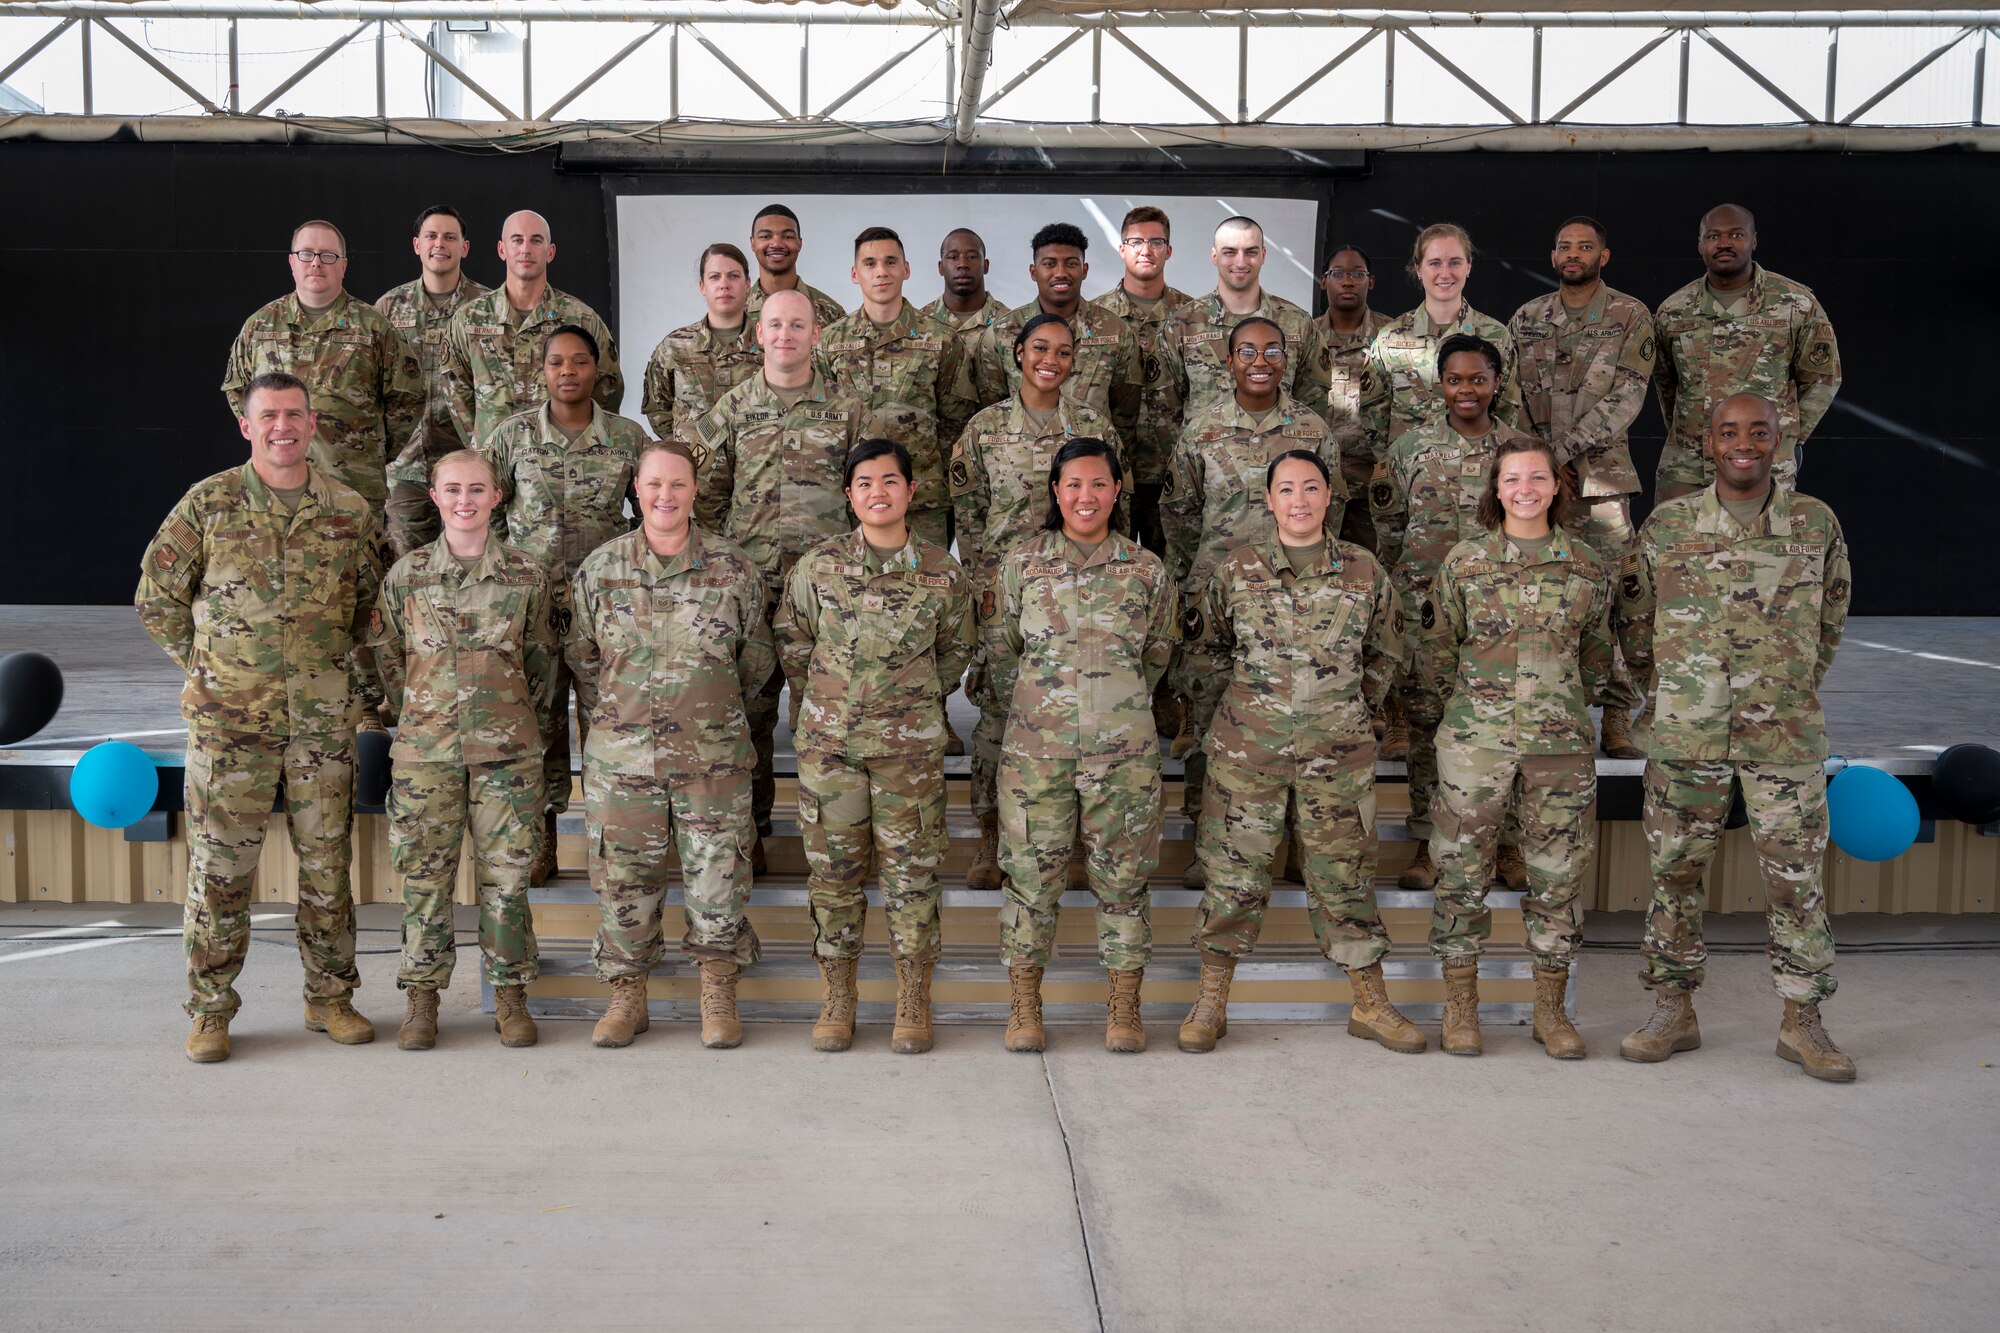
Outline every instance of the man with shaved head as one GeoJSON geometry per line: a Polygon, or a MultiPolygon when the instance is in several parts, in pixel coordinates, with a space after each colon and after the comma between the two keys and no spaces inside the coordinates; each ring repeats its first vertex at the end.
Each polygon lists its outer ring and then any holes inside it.
{"type": "MultiPolygon", "coordinates": [[[[762,371],[724,394],[695,425],[691,447],[697,462],[696,523],[742,546],[764,577],[767,626],[775,612],[794,563],[820,542],[853,529],[853,517],[844,490],[846,458],[857,443],[883,434],[863,401],[814,364],[820,334],[815,305],[803,291],[781,290],[765,297],[755,332],[763,354],[762,371]]],[[[751,859],[754,873],[765,870],[764,837],[771,835],[774,798],[773,744],[783,673],[774,668],[763,688],[743,699],[756,756],[751,805],[758,835],[751,859]]]]}
{"type": "Polygon", "coordinates": [[[547,268],[557,253],[550,225],[540,214],[525,209],[509,215],[502,226],[497,252],[505,267],[505,285],[462,307],[453,317],[442,373],[451,413],[462,438],[475,448],[484,447],[496,425],[515,413],[541,405],[548,397],[542,366],[543,347],[552,331],[568,323],[588,330],[601,348],[594,401],[611,411],[622,401],[623,385],[615,340],[605,322],[584,302],[555,288],[548,280],[547,268]]]}
{"type": "Polygon", "coordinates": [[[1784,1006],[1776,1053],[1817,1079],[1851,1081],[1856,1067],[1825,1032],[1818,1007],[1835,992],[1834,947],[1825,906],[1822,872],[1829,831],[1825,766],[1828,748],[1819,694],[1843,633],[1850,602],[1849,562],[1840,526],[1828,505],[1797,493],[1774,473],[1784,434],[1780,406],[1761,394],[1739,392],[1723,397],[1711,411],[1707,442],[1708,486],[1656,507],[1622,561],[1614,623],[1634,679],[1651,679],[1652,697],[1636,728],[1646,752],[1644,826],[1654,887],[1644,941],[1642,979],[1657,997],[1653,1016],[1620,1045],[1625,1059],[1657,1063],[1702,1044],[1691,998],[1704,979],[1703,882],[1730,809],[1732,790],[1741,790],[1766,891],[1771,977],[1784,1006]]]}
{"type": "Polygon", "coordinates": [[[1762,394],[1777,404],[1780,433],[1773,474],[1788,485],[1798,476],[1802,445],[1813,433],[1838,392],[1842,376],[1836,340],[1828,316],[1808,287],[1772,273],[1753,262],[1758,239],[1755,219],[1746,207],[1723,203],[1703,215],[1697,245],[1706,273],[1668,298],[1655,313],[1659,352],[1653,373],[1668,431],[1657,470],[1657,500],[1665,500],[1700,489],[1716,475],[1704,447],[1712,411],[1729,394],[1746,391],[1762,394]]]}
{"type": "Polygon", "coordinates": [[[1252,315],[1272,321],[1283,331],[1285,347],[1281,389],[1338,430],[1352,417],[1341,405],[1330,404],[1331,358],[1322,335],[1308,311],[1263,289],[1260,276],[1269,252],[1260,223],[1241,215],[1227,219],[1215,230],[1210,256],[1218,277],[1213,292],[1180,305],[1167,320],[1162,341],[1165,373],[1173,379],[1182,399],[1184,422],[1215,401],[1234,395],[1234,381],[1228,365],[1227,345],[1231,330],[1252,315]]]}

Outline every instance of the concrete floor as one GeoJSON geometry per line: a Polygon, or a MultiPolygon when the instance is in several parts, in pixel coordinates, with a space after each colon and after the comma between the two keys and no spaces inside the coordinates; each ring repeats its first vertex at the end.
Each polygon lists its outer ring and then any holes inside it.
{"type": "MultiPolygon", "coordinates": [[[[729,1328],[1176,1329],[1993,1329],[1999,1232],[2000,953],[1851,951],[1831,1027],[1863,1071],[1856,1085],[1818,1085],[1771,1055],[1778,1013],[1757,954],[1718,956],[1701,1000],[1706,1047],[1655,1068],[1619,1062],[1614,1046],[1646,1010],[1629,953],[1593,951],[1580,975],[1587,1062],[1551,1063],[1520,1028],[1489,1029],[1485,1059],[1392,1056],[1323,1026],[1237,1028],[1213,1056],[1180,1055],[1163,1025],[1145,1057],[1110,1057],[1087,1029],[1059,1029],[1045,1058],[1004,1055],[995,1027],[947,1027],[930,1057],[893,1057],[879,1028],[845,1056],[814,1056],[801,1026],[754,1026],[738,1052],[703,1052],[690,1025],[660,1025],[626,1052],[592,1049],[587,1024],[546,1022],[538,1049],[499,1048],[468,972],[448,995],[443,1043],[429,1055],[398,1052],[392,954],[364,955],[360,1004],[386,1038],[349,1050],[301,1029],[288,916],[260,911],[231,1062],[198,1068],[182,1059],[178,945],[171,934],[113,943],[30,935],[63,928],[171,929],[171,908],[0,908],[0,1328],[25,1330],[654,1328],[712,1321],[729,1328]]],[[[1843,924],[1843,941],[1994,939],[1990,917],[1843,924]]],[[[394,950],[393,910],[366,908],[362,948],[394,950]]],[[[1631,939],[1634,918],[1592,917],[1591,939],[1631,939]]],[[[1727,920],[1712,937],[1756,939],[1759,922],[1727,920]]]]}

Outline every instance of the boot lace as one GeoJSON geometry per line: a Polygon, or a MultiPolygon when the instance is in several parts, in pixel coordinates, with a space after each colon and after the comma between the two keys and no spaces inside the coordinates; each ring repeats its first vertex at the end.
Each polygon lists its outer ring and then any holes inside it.
{"type": "Polygon", "coordinates": [[[1010,997],[1009,1031],[1016,1031],[1029,1026],[1038,1026],[1041,1018],[1041,1001],[1038,975],[1032,984],[1023,983],[1017,979],[1010,997]]]}
{"type": "Polygon", "coordinates": [[[737,977],[733,975],[715,976],[711,983],[703,987],[700,999],[700,1010],[704,1018],[716,1018],[733,1016],[735,1009],[736,987],[737,977]]]}
{"type": "Polygon", "coordinates": [[[1837,1053],[1837,1048],[1825,1030],[1817,1006],[1800,1006],[1797,1019],[1796,1030],[1799,1036],[1812,1045],[1816,1052],[1823,1054],[1837,1053]]]}
{"type": "MultiPolygon", "coordinates": [[[[1135,989],[1130,991],[1114,990],[1109,997],[1108,1013],[1111,1023],[1116,1026],[1135,1028],[1141,1026],[1139,997],[1135,989]]],[[[1207,1000],[1206,990],[1202,999],[1207,1000]]]]}
{"type": "Polygon", "coordinates": [[[196,1018],[195,1029],[196,1034],[205,1034],[220,1031],[226,1031],[227,1025],[227,1018],[221,1015],[213,1014],[202,1014],[196,1018]]]}
{"type": "Polygon", "coordinates": [[[1656,1007],[1640,1031],[1652,1035],[1664,1035],[1673,1027],[1680,1017],[1680,1006],[1677,1000],[1667,998],[1663,996],[1656,1001],[1656,1007]]]}
{"type": "Polygon", "coordinates": [[[611,1013],[620,1019],[636,1020],[645,1003],[645,984],[642,978],[630,978],[616,982],[610,1008],[611,1013]]]}
{"type": "Polygon", "coordinates": [[[903,984],[898,987],[896,1023],[906,1026],[920,1026],[926,1018],[928,1002],[928,986],[922,976],[920,965],[907,964],[908,974],[903,984]]]}
{"type": "Polygon", "coordinates": [[[1194,1021],[1203,1025],[1213,1027],[1219,1020],[1224,1004],[1223,992],[1229,974],[1218,969],[1203,968],[1200,983],[1200,989],[1194,1011],[1194,1021]]]}

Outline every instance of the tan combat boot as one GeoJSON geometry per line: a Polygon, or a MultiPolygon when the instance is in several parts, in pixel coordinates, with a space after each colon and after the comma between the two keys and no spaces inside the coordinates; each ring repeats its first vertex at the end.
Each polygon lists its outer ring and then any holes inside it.
{"type": "Polygon", "coordinates": [[[1004,1039],[1004,1049],[1014,1052],[1039,1052],[1045,1050],[1046,1036],[1043,1024],[1040,988],[1044,970],[1041,966],[1009,966],[1010,1011],[1004,1039]]]}
{"type": "Polygon", "coordinates": [[[370,1021],[356,1011],[348,999],[308,1002],[305,1006],[305,1026],[308,1031],[327,1033],[338,1044],[355,1045],[371,1042],[375,1036],[375,1029],[370,1021]]]}
{"type": "Polygon", "coordinates": [[[918,1054],[930,1051],[934,1042],[930,991],[935,959],[900,959],[896,960],[897,982],[897,998],[891,1045],[892,1052],[899,1054],[918,1054]]]}
{"type": "Polygon", "coordinates": [[[406,1015],[399,1028],[397,1038],[399,1050],[429,1050],[434,1048],[438,1029],[439,995],[437,990],[413,987],[406,990],[406,1015]]]}
{"type": "Polygon", "coordinates": [[[997,859],[998,851],[997,816],[987,815],[980,818],[980,840],[973,863],[966,873],[966,884],[969,889],[984,890],[996,890],[1000,888],[1002,878],[997,859]]]}
{"type": "Polygon", "coordinates": [[[229,1058],[230,1048],[228,1033],[230,1014],[199,1014],[194,1017],[191,1031],[186,1042],[186,1056],[191,1062],[202,1063],[220,1062],[229,1058]]]}
{"type": "Polygon", "coordinates": [[[504,1047],[516,1048],[532,1046],[538,1043],[538,1028],[526,1008],[525,985],[496,986],[494,1024],[504,1047]]]}
{"type": "Polygon", "coordinates": [[[1549,969],[1538,966],[1534,969],[1535,993],[1532,1035],[1537,1043],[1543,1044],[1548,1055],[1553,1058],[1568,1060],[1586,1058],[1585,1043],[1567,1015],[1564,1003],[1568,981],[1568,968],[1549,969]]]}
{"type": "Polygon", "coordinates": [[[1399,876],[1398,883],[1400,888],[1412,890],[1435,890],[1439,871],[1431,857],[1429,839],[1418,841],[1415,857],[1399,876]]]}
{"type": "Polygon", "coordinates": [[[1382,965],[1378,962],[1365,968],[1347,968],[1353,998],[1347,1029],[1349,1035],[1374,1041],[1386,1049],[1401,1053],[1420,1053],[1427,1049],[1427,1036],[1400,1012],[1388,998],[1382,965]]]}
{"type": "Polygon", "coordinates": [[[825,995],[822,1008],[811,1032],[813,1050],[823,1052],[839,1052],[849,1050],[853,1040],[858,997],[856,976],[857,958],[820,958],[819,963],[825,982],[825,995]]]}
{"type": "Polygon", "coordinates": [[[1169,754],[1171,758],[1184,760],[1195,748],[1197,741],[1191,710],[1183,708],[1179,727],[1171,743],[1169,754]]]}
{"type": "Polygon", "coordinates": [[[1443,969],[1446,997],[1441,1036],[1441,1047],[1447,1054],[1477,1056],[1483,1054],[1483,1042],[1478,1014],[1477,961],[1473,959],[1459,963],[1447,963],[1443,969]]]}
{"type": "Polygon", "coordinates": [[[1080,839],[1073,845],[1066,872],[1066,889],[1070,891],[1088,891],[1090,887],[1088,868],[1088,853],[1085,845],[1080,839]]]}
{"type": "Polygon", "coordinates": [[[705,960],[700,965],[701,982],[700,989],[701,1039],[704,1047],[712,1049],[730,1049],[741,1045],[743,1034],[737,1007],[737,988],[741,967],[734,960],[705,960]]]}
{"type": "Polygon", "coordinates": [[[1622,759],[1642,759],[1646,757],[1645,751],[1636,744],[1632,736],[1631,719],[1621,706],[1607,705],[1604,712],[1601,733],[1601,748],[1607,757],[1622,759]]]}
{"type": "Polygon", "coordinates": [[[1839,1050],[1825,1030],[1817,1004],[1787,1000],[1776,1049],[1778,1057],[1800,1065],[1808,1076],[1827,1081],[1852,1081],[1857,1077],[1853,1059],[1839,1050]]]}
{"type": "Polygon", "coordinates": [[[558,872],[558,815],[554,812],[546,812],[542,833],[537,841],[535,858],[530,875],[530,885],[538,887],[546,884],[558,872]]]}
{"type": "Polygon", "coordinates": [[[612,994],[606,1012],[593,1029],[592,1042],[597,1047],[618,1048],[629,1046],[636,1035],[649,1029],[646,974],[616,978],[610,983],[612,994]]]}
{"type": "Polygon", "coordinates": [[[1232,956],[1216,954],[1203,950],[1200,954],[1200,987],[1197,999],[1178,1032],[1178,1048],[1186,1052],[1210,1052],[1227,1032],[1227,1006],[1228,994],[1238,960],[1232,956]]]}
{"type": "Polygon", "coordinates": [[[1518,844],[1503,842],[1498,849],[1495,865],[1495,881],[1506,889],[1518,891],[1524,889],[1527,883],[1527,869],[1523,852],[1518,844]]]}
{"type": "Polygon", "coordinates": [[[1144,969],[1123,970],[1109,969],[1109,995],[1107,1008],[1106,1049],[1114,1053],[1139,1053],[1145,1050],[1146,1040],[1140,1013],[1140,992],[1144,969]]]}
{"type": "Polygon", "coordinates": [[[1701,1039],[1691,994],[1683,989],[1663,986],[1656,988],[1656,1007],[1644,1025],[1622,1040],[1619,1054],[1628,1061],[1651,1063],[1666,1061],[1675,1053],[1700,1048],[1701,1039]]]}

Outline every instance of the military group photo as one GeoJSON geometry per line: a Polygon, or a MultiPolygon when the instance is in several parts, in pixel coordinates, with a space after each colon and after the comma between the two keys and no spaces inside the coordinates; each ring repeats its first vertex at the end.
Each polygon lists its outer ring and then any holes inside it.
{"type": "Polygon", "coordinates": [[[1322,314],[1264,289],[1273,245],[1311,256],[1313,236],[1271,237],[1248,215],[1178,241],[1166,210],[1142,203],[1119,219],[1115,254],[1080,221],[1052,220],[1031,235],[823,233],[805,202],[720,218],[695,271],[649,274],[700,316],[636,353],[595,310],[556,286],[558,236],[532,208],[495,221],[432,203],[410,225],[416,277],[370,301],[346,289],[349,240],[335,220],[303,220],[283,243],[292,288],[246,318],[220,383],[248,461],[190,484],[145,549],[135,600],[144,628],[185,674],[187,1059],[227,1060],[265,826],[278,802],[295,856],[305,1027],[352,1046],[377,1035],[356,1004],[353,817],[362,736],[388,732],[390,852],[403,898],[397,1045],[415,1052],[470,1036],[439,1029],[457,954],[452,909],[463,848],[476,869],[479,962],[500,1044],[532,1046],[538,955],[528,893],[557,873],[558,820],[580,799],[604,1005],[591,1041],[623,1049],[649,1030],[648,979],[667,957],[669,888],[682,891],[680,951],[698,971],[701,1045],[740,1045],[739,983],[764,951],[747,911],[774,829],[781,736],[790,737],[821,1006],[808,1040],[820,1052],[854,1045],[868,884],[877,885],[895,973],[893,1052],[932,1049],[950,757],[965,757],[979,842],[964,885],[991,897],[1009,989],[1005,1051],[1045,1049],[1043,994],[1065,891],[1094,899],[1106,1051],[1141,1053],[1153,886],[1197,889],[1198,995],[1174,1036],[1181,1052],[1227,1050],[1231,980],[1254,953],[1277,882],[1302,886],[1317,948],[1351,983],[1347,1033],[1395,1053],[1481,1054],[1479,977],[1496,888],[1519,892],[1534,980],[1532,1039],[1559,1061],[1587,1055],[1566,1004],[1596,852],[1599,759],[1641,761],[1650,895],[1626,1061],[1657,1063],[1700,1046],[1704,881],[1738,792],[1763,879],[1777,1055],[1818,1080],[1855,1079],[1822,1014],[1836,987],[1823,869],[1829,838],[1823,686],[1841,640],[1852,588],[1841,523],[1802,487],[1808,446],[1842,384],[1835,329],[1808,285],[1762,267],[1752,210],[1726,201],[1688,219],[1687,282],[1632,295],[1614,288],[1617,219],[1549,215],[1546,293],[1501,316],[1472,303],[1482,255],[1465,225],[1416,225],[1407,251],[1372,255],[1338,237],[1313,256],[1322,314]],[[1375,881],[1378,766],[1406,786],[1414,857],[1397,882],[1430,902],[1429,946],[1443,977],[1442,1026],[1427,1031],[1391,1003],[1375,881]],[[851,255],[853,291],[817,291],[796,268],[805,243],[851,255]],[[1650,395],[1667,430],[1655,475],[1639,475],[1628,434],[1650,395]],[[1168,814],[1190,821],[1195,857],[1177,880],[1156,874],[1168,814]],[[993,265],[1026,265],[1036,297],[1011,309],[987,291],[993,265]],[[493,245],[506,279],[488,290],[463,265],[493,245]]]}

